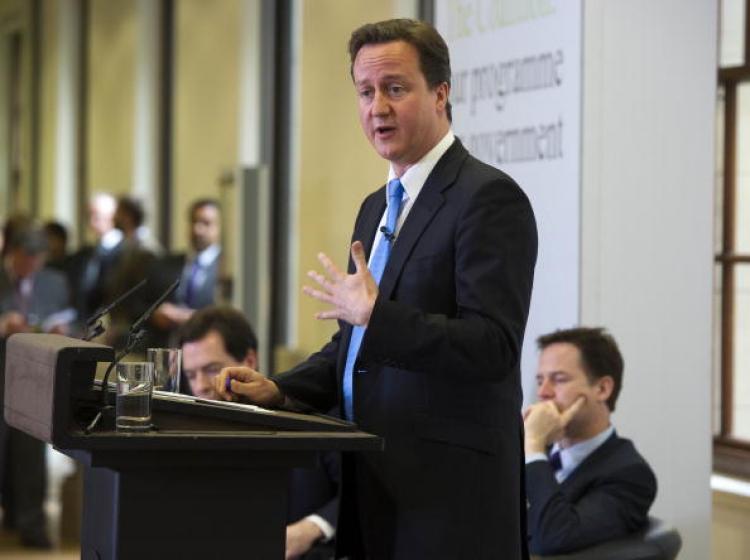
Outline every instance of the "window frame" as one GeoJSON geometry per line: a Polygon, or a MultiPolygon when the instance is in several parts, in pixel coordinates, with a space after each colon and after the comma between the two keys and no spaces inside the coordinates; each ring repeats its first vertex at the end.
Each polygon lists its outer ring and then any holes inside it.
{"type": "Polygon", "coordinates": [[[724,90],[723,165],[722,190],[723,194],[721,250],[715,255],[714,261],[721,269],[721,301],[720,324],[715,327],[720,329],[720,388],[719,405],[720,409],[719,430],[713,441],[714,471],[750,479],[750,440],[743,440],[732,436],[734,393],[734,318],[735,306],[734,289],[735,271],[738,265],[750,264],[750,253],[739,253],[735,250],[737,183],[736,179],[737,163],[737,88],[741,84],[750,82],[750,0],[745,1],[744,61],[742,66],[718,68],[718,86],[724,90]]]}

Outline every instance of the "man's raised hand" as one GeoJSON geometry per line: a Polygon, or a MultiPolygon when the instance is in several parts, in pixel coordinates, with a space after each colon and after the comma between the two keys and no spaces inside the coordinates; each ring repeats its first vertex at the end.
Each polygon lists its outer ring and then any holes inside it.
{"type": "Polygon", "coordinates": [[[314,271],[309,271],[306,275],[318,284],[319,289],[303,286],[303,292],[307,295],[330,305],[331,309],[316,313],[315,318],[326,320],[335,319],[344,321],[354,325],[367,326],[378,294],[378,287],[367,266],[363,244],[359,241],[355,241],[351,247],[351,255],[357,271],[353,274],[347,274],[339,270],[327,255],[319,253],[318,258],[325,271],[325,275],[314,271]]]}

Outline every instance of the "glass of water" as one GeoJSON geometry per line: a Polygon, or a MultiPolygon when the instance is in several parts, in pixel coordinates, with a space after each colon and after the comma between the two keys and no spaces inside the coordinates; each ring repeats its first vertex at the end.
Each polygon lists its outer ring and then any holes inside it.
{"type": "Polygon", "coordinates": [[[153,364],[149,362],[128,362],[126,363],[118,363],[116,367],[117,383],[116,406],[116,427],[118,431],[144,431],[151,428],[151,407],[153,384],[153,364]]]}
{"type": "Polygon", "coordinates": [[[147,361],[154,364],[154,389],[164,391],[179,392],[181,369],[181,350],[173,348],[149,348],[147,351],[147,361]]]}

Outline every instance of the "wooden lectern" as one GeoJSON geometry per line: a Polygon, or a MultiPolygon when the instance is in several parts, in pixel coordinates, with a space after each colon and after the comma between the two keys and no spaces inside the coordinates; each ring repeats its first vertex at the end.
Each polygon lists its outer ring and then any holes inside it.
{"type": "Polygon", "coordinates": [[[208,558],[283,559],[289,474],[292,467],[313,466],[320,450],[378,452],[384,444],[378,437],[358,431],[354,425],[331,417],[267,410],[256,407],[159,394],[152,400],[153,431],[142,433],[115,432],[113,410],[109,410],[95,430],[87,434],[85,428],[97,412],[101,397],[101,385],[94,380],[98,362],[112,362],[115,353],[110,347],[57,335],[19,333],[8,338],[6,353],[5,417],[8,424],[51,444],[84,465],[84,497],[81,556],[85,559],[208,558]]]}

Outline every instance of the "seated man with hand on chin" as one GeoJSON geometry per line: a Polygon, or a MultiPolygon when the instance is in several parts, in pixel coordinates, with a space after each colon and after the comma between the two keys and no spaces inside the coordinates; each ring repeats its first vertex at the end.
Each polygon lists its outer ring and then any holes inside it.
{"type": "Polygon", "coordinates": [[[644,527],[656,493],[656,479],[651,469],[629,440],[619,437],[610,420],[622,384],[623,360],[614,339],[601,328],[575,328],[555,332],[538,338],[538,344],[541,351],[537,376],[537,394],[539,401],[524,412],[529,544],[532,554],[560,554],[625,536],[644,527]]]}

